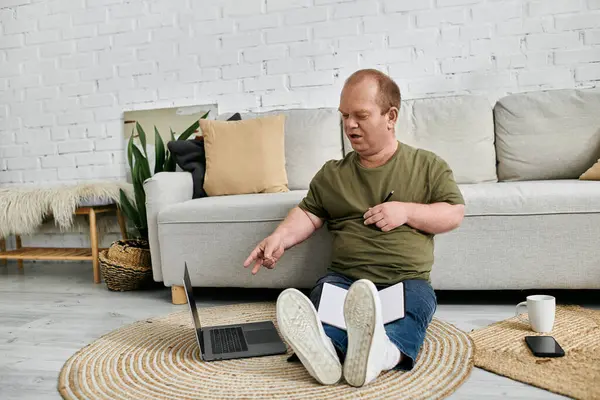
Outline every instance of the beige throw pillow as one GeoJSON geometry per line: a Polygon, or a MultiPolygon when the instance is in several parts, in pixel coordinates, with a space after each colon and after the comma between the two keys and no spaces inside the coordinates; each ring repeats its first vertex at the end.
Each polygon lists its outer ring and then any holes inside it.
{"type": "Polygon", "coordinates": [[[599,160],[578,178],[581,180],[600,180],[600,159],[598,159],[599,160]]]}
{"type": "Polygon", "coordinates": [[[237,121],[200,120],[200,127],[203,133],[206,158],[206,169],[203,189],[210,196],[257,193],[264,193],[285,192],[289,191],[287,175],[285,167],[284,132],[285,115],[280,115],[237,121]]]}

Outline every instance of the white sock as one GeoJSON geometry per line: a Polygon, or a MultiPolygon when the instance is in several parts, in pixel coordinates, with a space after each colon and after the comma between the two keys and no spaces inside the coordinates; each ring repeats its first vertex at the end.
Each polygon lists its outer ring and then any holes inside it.
{"type": "Polygon", "coordinates": [[[392,342],[388,340],[388,345],[386,351],[384,366],[385,371],[393,369],[400,362],[401,358],[401,352],[392,342]]]}

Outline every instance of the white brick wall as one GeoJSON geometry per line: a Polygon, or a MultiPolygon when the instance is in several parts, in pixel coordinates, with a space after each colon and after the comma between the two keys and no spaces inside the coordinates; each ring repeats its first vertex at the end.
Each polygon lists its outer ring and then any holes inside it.
{"type": "Polygon", "coordinates": [[[372,67],[388,73],[399,82],[404,98],[467,93],[485,94],[493,99],[511,92],[570,87],[595,87],[600,79],[600,0],[239,0],[209,1],[139,0],[132,2],[122,0],[0,0],[0,185],[77,181],[83,179],[118,179],[124,176],[121,119],[124,110],[218,101],[220,111],[255,111],[285,107],[337,107],[340,84],[354,69],[372,67]]]}

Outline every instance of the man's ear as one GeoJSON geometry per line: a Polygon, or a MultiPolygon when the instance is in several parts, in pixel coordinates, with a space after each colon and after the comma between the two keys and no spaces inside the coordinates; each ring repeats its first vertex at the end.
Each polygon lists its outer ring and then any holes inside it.
{"type": "Polygon", "coordinates": [[[398,118],[399,109],[395,107],[391,107],[388,111],[387,116],[388,114],[388,129],[392,130],[395,126],[398,118]]]}

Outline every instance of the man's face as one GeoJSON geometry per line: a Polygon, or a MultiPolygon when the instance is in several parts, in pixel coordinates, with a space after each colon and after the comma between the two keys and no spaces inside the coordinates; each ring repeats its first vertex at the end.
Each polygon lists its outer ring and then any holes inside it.
{"type": "Polygon", "coordinates": [[[361,155],[368,155],[375,154],[381,150],[390,141],[390,135],[393,135],[393,129],[395,121],[395,114],[383,113],[376,101],[378,90],[376,82],[370,79],[364,79],[363,81],[344,87],[341,94],[340,105],[339,109],[342,115],[344,131],[349,140],[354,150],[361,155]]]}

